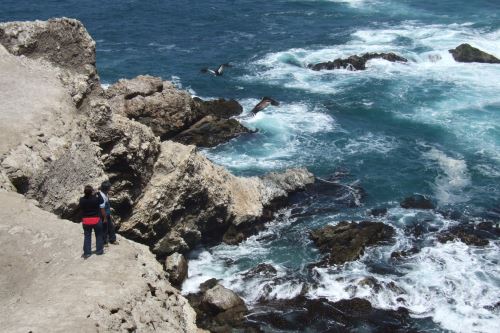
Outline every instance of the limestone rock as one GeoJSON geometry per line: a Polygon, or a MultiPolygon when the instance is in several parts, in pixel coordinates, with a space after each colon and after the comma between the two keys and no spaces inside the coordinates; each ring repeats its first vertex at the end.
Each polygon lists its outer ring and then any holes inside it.
{"type": "Polygon", "coordinates": [[[460,45],[454,49],[449,50],[455,60],[455,61],[468,63],[472,62],[485,63],[496,64],[500,63],[500,59],[492,55],[471,46],[470,44],[465,43],[460,45]]]}
{"type": "Polygon", "coordinates": [[[208,307],[212,309],[216,313],[222,312],[241,305],[244,305],[244,301],[236,294],[232,291],[226,288],[221,285],[216,285],[216,286],[206,291],[203,296],[202,302],[208,307]]]}
{"type": "Polygon", "coordinates": [[[348,261],[356,260],[363,254],[366,247],[391,240],[394,233],[393,228],[380,222],[363,221],[358,223],[344,221],[334,226],[329,225],[311,232],[310,237],[318,248],[323,252],[328,254],[324,261],[329,264],[342,264],[348,261]]]}
{"type": "Polygon", "coordinates": [[[234,176],[221,167],[215,165],[197,152],[195,146],[187,146],[177,143],[166,141],[161,144],[161,151],[154,167],[153,175],[142,196],[136,205],[132,216],[120,226],[120,232],[126,236],[152,246],[154,252],[162,257],[175,252],[186,252],[202,239],[215,238],[220,240],[230,226],[237,228],[255,225],[263,216],[268,215],[267,209],[273,205],[277,199],[283,200],[291,192],[303,189],[306,185],[314,182],[314,177],[304,169],[289,170],[282,175],[275,174],[262,178],[243,178],[234,176]]]}
{"type": "Polygon", "coordinates": [[[142,332],[181,332],[190,333],[199,331],[195,323],[196,315],[184,297],[165,280],[161,266],[145,246],[121,238],[119,246],[111,248],[102,256],[92,256],[86,260],[80,259],[83,237],[81,226],[59,218],[38,208],[17,193],[0,193],[0,208],[2,215],[0,222],[0,264],[2,268],[0,279],[0,312],[2,316],[2,330],[10,332],[113,332],[132,330],[142,332]]]}
{"type": "Polygon", "coordinates": [[[186,260],[182,254],[178,253],[174,253],[167,257],[165,261],[165,268],[169,281],[174,285],[180,285],[186,278],[188,274],[188,265],[186,260]]]}
{"type": "Polygon", "coordinates": [[[345,59],[339,58],[332,61],[324,62],[307,66],[311,69],[316,71],[325,70],[343,69],[354,70],[365,70],[367,62],[372,59],[383,59],[392,62],[407,62],[407,59],[395,54],[391,52],[392,53],[366,53],[360,56],[355,55],[349,57],[345,59]]]}
{"type": "Polygon", "coordinates": [[[43,59],[62,70],[57,74],[69,90],[74,102],[79,105],[86,96],[94,89],[99,89],[98,78],[95,66],[95,43],[81,22],[75,19],[63,18],[59,18],[46,21],[0,23],[0,43],[11,53],[15,55],[22,55],[34,59],[43,59]]]}

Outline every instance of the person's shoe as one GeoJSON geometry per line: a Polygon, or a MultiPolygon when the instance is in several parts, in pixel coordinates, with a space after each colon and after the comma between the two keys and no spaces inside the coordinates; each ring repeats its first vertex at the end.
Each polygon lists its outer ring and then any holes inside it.
{"type": "Polygon", "coordinates": [[[109,245],[110,244],[106,243],[105,242],[104,247],[108,247],[109,245]]]}
{"type": "Polygon", "coordinates": [[[96,253],[96,255],[103,255],[104,253],[104,251],[96,253]]]}
{"type": "Polygon", "coordinates": [[[82,256],[81,256],[84,260],[88,259],[91,255],[92,254],[82,254],[82,256]]]}
{"type": "Polygon", "coordinates": [[[116,241],[110,242],[110,244],[115,245],[119,245],[119,243],[116,239],[116,241]]]}

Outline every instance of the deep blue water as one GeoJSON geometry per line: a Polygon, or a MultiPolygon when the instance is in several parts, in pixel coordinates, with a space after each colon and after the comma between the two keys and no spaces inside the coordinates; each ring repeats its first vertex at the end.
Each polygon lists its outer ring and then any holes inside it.
{"type": "Polygon", "coordinates": [[[356,296],[365,297],[379,308],[396,308],[399,304],[393,291],[351,290],[361,277],[374,276],[382,281],[393,281],[406,290],[405,303],[415,317],[431,317],[437,330],[493,332],[500,319],[498,314],[483,308],[498,301],[500,286],[498,279],[498,242],[482,250],[470,248],[460,243],[436,244],[433,232],[424,237],[425,248],[403,265],[390,264],[388,257],[392,251],[408,248],[415,240],[403,233],[406,225],[422,223],[442,228],[459,222],[439,213],[425,213],[400,209],[397,202],[414,192],[429,195],[438,203],[439,211],[452,211],[464,221],[487,219],[497,221],[500,195],[500,65],[457,64],[446,50],[467,42],[500,57],[500,1],[472,1],[386,0],[316,1],[271,0],[265,1],[159,1],[43,1],[1,0],[0,21],[44,19],[61,16],[74,17],[82,21],[97,43],[97,63],[102,82],[107,84],[141,74],[161,76],[202,97],[236,98],[249,111],[261,96],[270,95],[282,102],[280,107],[270,108],[253,118],[243,115],[240,120],[250,127],[259,129],[259,133],[204,152],[209,158],[241,175],[256,175],[293,166],[305,166],[322,178],[328,178],[338,171],[349,173],[339,182],[361,186],[365,193],[358,207],[351,208],[340,205],[327,195],[307,204],[305,217],[290,216],[290,210],[267,231],[238,246],[220,246],[193,254],[186,291],[208,277],[223,278],[226,285],[240,292],[249,303],[255,300],[257,287],[245,285],[239,280],[239,274],[261,262],[273,263],[288,280],[273,286],[274,297],[285,297],[300,288],[307,276],[306,264],[317,259],[318,255],[307,238],[307,230],[344,219],[364,219],[369,208],[380,206],[390,207],[388,216],[382,220],[400,230],[396,245],[373,250],[359,261],[337,270],[320,271],[309,297],[326,296],[333,300],[356,296]],[[369,51],[393,51],[409,59],[409,64],[395,64],[372,60],[365,72],[311,72],[305,65],[369,51]],[[200,68],[230,61],[233,66],[220,78],[200,74],[200,68]],[[383,264],[391,266],[392,272],[380,273],[374,268],[383,264]],[[227,258],[236,262],[227,268],[227,258]]]}

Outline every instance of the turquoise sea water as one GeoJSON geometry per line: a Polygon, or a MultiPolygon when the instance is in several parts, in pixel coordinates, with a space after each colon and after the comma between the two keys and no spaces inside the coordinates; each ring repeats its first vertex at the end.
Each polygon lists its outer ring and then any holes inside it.
{"type": "Polygon", "coordinates": [[[324,194],[298,202],[301,214],[287,210],[262,233],[237,246],[219,246],[200,250],[191,255],[190,278],[183,287],[186,292],[195,290],[199,282],[211,277],[222,278],[225,285],[237,291],[252,305],[263,295],[266,283],[271,286],[270,298],[291,298],[307,284],[309,297],[327,297],[333,301],[357,296],[370,300],[375,307],[389,310],[405,305],[414,318],[427,318],[425,329],[437,331],[497,332],[500,321],[499,313],[484,307],[498,303],[500,293],[498,240],[481,250],[458,243],[439,244],[435,241],[436,231],[460,223],[487,220],[499,222],[500,211],[500,65],[455,63],[447,50],[466,42],[500,57],[500,2],[483,0],[467,1],[390,0],[312,1],[289,0],[149,1],[51,1],[1,0],[0,21],[44,19],[61,16],[81,19],[97,43],[97,63],[102,82],[106,84],[141,74],[161,76],[203,98],[236,98],[246,109],[240,120],[249,127],[260,129],[257,134],[240,138],[203,152],[211,159],[240,175],[257,175],[293,166],[305,166],[321,178],[330,179],[336,173],[347,174],[337,180],[343,184],[364,188],[358,205],[347,205],[336,197],[324,194]],[[317,269],[313,277],[306,266],[320,257],[306,236],[309,230],[346,219],[355,220],[367,219],[367,210],[381,206],[389,208],[388,216],[379,219],[397,228],[397,244],[370,250],[358,261],[337,269],[317,269]],[[366,71],[313,72],[306,68],[308,64],[371,51],[395,52],[409,59],[407,64],[370,61],[366,71]],[[439,205],[435,213],[399,209],[399,201],[415,192],[431,196],[439,205]],[[277,281],[256,280],[250,283],[242,281],[241,274],[262,261],[277,266],[281,279],[277,281]],[[394,282],[405,291],[404,295],[389,289],[377,291],[357,286],[357,281],[370,275],[384,282],[394,282]],[[251,118],[246,114],[264,94],[281,101],[280,107],[271,107],[251,118]],[[225,61],[234,65],[220,78],[199,74],[200,67],[216,66],[225,61]],[[391,252],[406,249],[417,244],[423,249],[403,262],[395,263],[389,259],[391,252]],[[423,225],[427,231],[418,237],[407,232],[411,225],[423,225]]]}

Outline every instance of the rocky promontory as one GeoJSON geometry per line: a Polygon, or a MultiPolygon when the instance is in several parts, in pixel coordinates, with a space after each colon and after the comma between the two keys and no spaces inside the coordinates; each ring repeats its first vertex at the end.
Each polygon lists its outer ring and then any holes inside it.
{"type": "Polygon", "coordinates": [[[290,193],[300,190],[314,181],[313,175],[303,168],[257,177],[237,177],[206,159],[192,143],[201,146],[214,146],[248,131],[232,117],[243,112],[237,101],[221,99],[204,101],[176,88],[172,83],[150,76],[121,80],[105,90],[101,86],[95,63],[95,43],[78,20],[63,18],[46,21],[0,23],[0,190],[2,209],[5,213],[0,231],[3,267],[7,267],[8,273],[2,275],[2,290],[9,291],[2,299],[2,313],[7,315],[9,331],[135,331],[196,332],[195,312],[170,284],[167,278],[176,284],[181,284],[186,268],[182,261],[169,262],[166,273],[156,260],[177,252],[186,252],[199,242],[210,241],[236,243],[261,227],[263,222],[272,218],[274,211],[285,204],[290,193]],[[85,262],[79,257],[82,240],[81,227],[56,217],[79,221],[77,204],[84,185],[98,186],[104,179],[112,182],[112,206],[120,234],[130,238],[101,257],[94,256],[85,262]],[[88,281],[105,281],[97,287],[89,287],[88,281]],[[147,244],[149,248],[136,244],[132,240],[147,244]],[[64,322],[57,316],[65,312],[64,322]],[[29,319],[18,317],[30,313],[29,319]]]}
{"type": "Polygon", "coordinates": [[[358,70],[366,70],[366,64],[369,60],[376,59],[383,59],[387,61],[394,62],[407,62],[407,59],[396,54],[391,52],[392,53],[366,53],[360,56],[356,55],[351,56],[347,58],[338,58],[333,61],[323,62],[315,64],[310,64],[308,67],[313,70],[318,71],[322,70],[326,70],[345,69],[353,71],[358,70]]]}
{"type": "Polygon", "coordinates": [[[460,45],[454,49],[449,50],[456,62],[472,63],[470,62],[485,63],[496,64],[500,63],[500,59],[477,48],[471,46],[470,44],[465,43],[460,45]]]}

